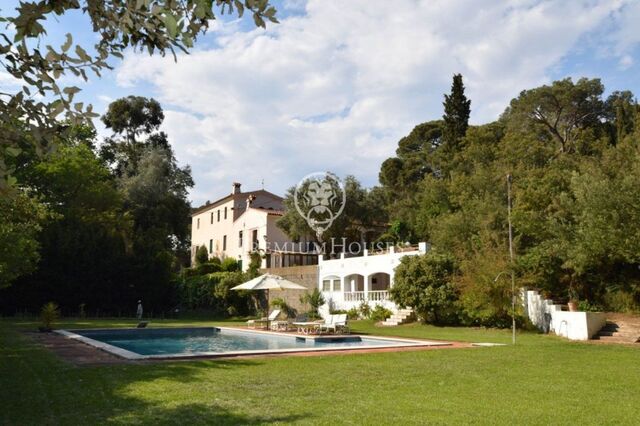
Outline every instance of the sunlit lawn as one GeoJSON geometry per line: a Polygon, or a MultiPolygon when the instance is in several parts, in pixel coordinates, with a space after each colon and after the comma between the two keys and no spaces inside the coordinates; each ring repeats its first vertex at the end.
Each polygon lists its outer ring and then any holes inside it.
{"type": "MultiPolygon", "coordinates": [[[[558,338],[530,333],[519,334],[517,346],[484,348],[302,357],[288,356],[225,360],[206,360],[92,367],[75,367],[61,360],[36,344],[20,331],[34,329],[36,324],[28,321],[2,320],[0,324],[0,424],[242,424],[283,423],[342,424],[410,424],[439,423],[528,424],[571,423],[594,424],[638,424],[640,416],[640,347],[608,346],[567,342],[558,338]]],[[[368,322],[356,322],[353,331],[418,338],[509,343],[510,333],[505,331],[434,327],[415,324],[391,328],[379,328],[368,322]]],[[[121,327],[135,324],[134,320],[78,320],[62,322],[60,327],[121,327]]],[[[152,321],[152,326],[231,324],[196,320],[152,321]]]]}

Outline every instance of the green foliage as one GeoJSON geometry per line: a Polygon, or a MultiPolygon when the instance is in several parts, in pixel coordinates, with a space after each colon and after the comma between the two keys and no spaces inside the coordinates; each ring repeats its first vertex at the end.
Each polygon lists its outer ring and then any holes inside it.
{"type": "Polygon", "coordinates": [[[58,305],[54,302],[49,302],[43,306],[40,313],[40,317],[42,326],[44,330],[51,330],[53,325],[60,317],[60,313],[58,305]]]}
{"type": "Polygon", "coordinates": [[[236,316],[241,315],[249,315],[254,313],[254,303],[251,292],[230,290],[231,288],[246,281],[248,276],[240,272],[216,272],[214,273],[191,276],[183,273],[175,282],[179,302],[184,310],[208,310],[220,315],[236,316]]]}
{"type": "Polygon", "coordinates": [[[19,193],[12,197],[0,197],[0,289],[9,286],[20,276],[35,270],[40,257],[38,236],[47,217],[47,211],[45,205],[32,198],[28,197],[25,193],[19,193]]]}
{"type": "Polygon", "coordinates": [[[295,318],[297,314],[296,310],[289,305],[284,299],[280,298],[273,298],[270,303],[273,308],[281,309],[279,310],[285,314],[286,318],[295,318]]]}
{"type": "Polygon", "coordinates": [[[254,251],[250,253],[250,263],[248,269],[248,273],[251,278],[256,278],[259,274],[259,270],[262,264],[262,255],[258,251],[254,251]]]}
{"type": "Polygon", "coordinates": [[[310,309],[309,313],[313,315],[318,316],[318,311],[320,307],[326,303],[325,299],[322,293],[318,288],[314,288],[314,289],[311,293],[307,292],[300,296],[300,302],[305,305],[309,305],[310,309]]]}
{"type": "MultiPolygon", "coordinates": [[[[187,190],[192,184],[189,170],[179,168],[165,136],[149,135],[149,139],[158,136],[164,144],[151,143],[131,155],[138,155],[136,165],[122,157],[118,161],[127,162],[120,175],[116,167],[109,169],[93,150],[95,133],[80,127],[73,132],[74,139],[61,139],[55,152],[43,158],[26,149],[14,161],[19,178],[40,201],[48,206],[52,215],[40,232],[31,218],[39,212],[37,208],[7,223],[15,228],[22,221],[31,220],[29,227],[17,241],[26,243],[37,234],[40,259],[37,270],[26,276],[17,266],[12,266],[13,274],[23,274],[16,284],[0,297],[0,310],[12,313],[19,309],[37,310],[39,306],[55,297],[65,310],[75,310],[80,303],[86,303],[94,312],[120,314],[131,311],[130,306],[142,297],[149,312],[162,312],[174,304],[174,288],[171,284],[172,274],[181,266],[177,256],[188,247],[188,238],[190,206],[187,197],[187,190]]],[[[22,263],[25,268],[33,258],[21,248],[25,255],[22,263]]],[[[14,196],[6,200],[22,200],[14,196]]],[[[125,140],[117,143],[130,143],[125,140]]]]}
{"type": "Polygon", "coordinates": [[[238,261],[233,258],[229,257],[227,257],[223,259],[221,263],[221,267],[222,271],[230,272],[234,272],[239,270],[239,265],[238,261]]]}
{"type": "Polygon", "coordinates": [[[372,320],[377,322],[384,321],[388,318],[391,317],[392,313],[390,310],[380,305],[378,305],[373,309],[372,309],[370,314],[368,318],[372,320]]]}
{"type": "Polygon", "coordinates": [[[507,254],[506,173],[513,175],[513,221],[516,257],[516,285],[539,288],[554,297],[566,298],[571,288],[576,298],[607,307],[612,294],[619,293],[629,296],[629,303],[613,304],[620,307],[640,305],[640,258],[640,214],[635,200],[640,198],[637,183],[640,179],[640,128],[637,124],[638,108],[632,92],[614,92],[605,101],[602,96],[604,88],[598,79],[564,80],[523,92],[510,105],[498,121],[480,126],[470,126],[453,151],[446,148],[445,135],[430,143],[426,129],[433,128],[434,122],[422,123],[398,143],[397,157],[382,164],[380,176],[390,224],[382,239],[398,240],[406,235],[412,241],[428,241],[434,249],[452,253],[460,267],[460,276],[454,280],[461,299],[456,304],[461,321],[473,324],[500,325],[509,323],[510,292],[508,280],[491,281],[498,273],[509,268],[504,259],[507,254]],[[400,177],[414,175],[416,164],[428,171],[411,184],[400,177]]]}
{"type": "Polygon", "coordinates": [[[197,37],[203,35],[215,18],[214,7],[219,8],[221,14],[235,12],[240,18],[246,9],[252,13],[255,25],[264,28],[266,20],[277,22],[275,9],[268,1],[238,0],[172,2],[129,1],[123,2],[102,2],[70,0],[61,0],[53,2],[22,2],[16,7],[14,16],[0,16],[0,21],[12,30],[0,38],[1,65],[4,72],[18,80],[18,90],[0,95],[0,192],[5,193],[16,181],[12,174],[14,170],[6,166],[3,158],[18,149],[24,134],[32,136],[30,142],[39,155],[49,149],[58,137],[70,136],[70,127],[57,120],[64,113],[65,120],[74,125],[88,122],[97,116],[91,105],[73,101],[80,88],[73,86],[62,87],[60,82],[73,80],[69,76],[87,80],[89,71],[100,77],[104,69],[111,69],[110,60],[123,57],[128,48],[163,55],[169,52],[175,56],[176,50],[185,52],[192,47],[197,37]],[[46,44],[46,25],[58,16],[77,13],[82,10],[81,16],[89,20],[96,37],[92,48],[75,43],[73,35],[68,33],[62,45],[46,44]],[[23,123],[23,130],[14,123],[23,123]]]}
{"type": "Polygon", "coordinates": [[[295,188],[290,188],[287,193],[283,202],[285,209],[285,213],[277,222],[277,226],[281,229],[294,241],[298,241],[306,237],[316,238],[316,242],[325,242],[329,245],[333,237],[338,245],[342,245],[345,237],[347,245],[351,242],[361,242],[363,229],[373,231],[372,242],[378,234],[379,224],[386,222],[386,215],[381,206],[380,194],[377,190],[366,190],[354,176],[347,176],[343,182],[346,201],[343,213],[335,219],[330,228],[323,232],[320,239],[316,232],[310,228],[307,222],[298,212],[295,206],[295,188]]]}
{"type": "Polygon", "coordinates": [[[438,324],[456,322],[455,308],[454,310],[457,293],[452,280],[456,270],[455,261],[451,256],[438,253],[432,251],[424,255],[403,257],[400,264],[396,269],[395,282],[390,291],[391,299],[401,307],[411,306],[419,316],[427,322],[438,324]]]}
{"type": "Polygon", "coordinates": [[[353,307],[346,312],[348,319],[353,320],[359,319],[360,315],[358,308],[354,307],[353,307]]]}
{"type": "Polygon", "coordinates": [[[360,318],[366,319],[370,318],[371,314],[371,307],[366,301],[362,301],[358,308],[358,311],[360,318]]]}
{"type": "Polygon", "coordinates": [[[196,250],[195,258],[196,266],[199,266],[204,264],[208,262],[209,260],[209,256],[208,251],[205,245],[201,245],[203,246],[199,246],[196,250]]]}
{"type": "Polygon", "coordinates": [[[452,153],[456,151],[461,140],[465,135],[467,130],[470,113],[470,107],[471,101],[467,99],[464,93],[464,86],[461,74],[454,74],[453,79],[452,86],[450,95],[444,95],[445,99],[443,103],[444,109],[443,121],[444,121],[442,137],[443,137],[444,147],[448,152],[452,153]]]}

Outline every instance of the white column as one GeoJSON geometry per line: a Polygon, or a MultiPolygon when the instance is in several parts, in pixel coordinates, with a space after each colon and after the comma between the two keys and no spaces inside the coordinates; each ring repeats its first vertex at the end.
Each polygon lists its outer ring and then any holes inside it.
{"type": "Polygon", "coordinates": [[[366,275],[364,278],[364,300],[367,301],[368,301],[368,296],[370,285],[370,275],[366,275]]]}

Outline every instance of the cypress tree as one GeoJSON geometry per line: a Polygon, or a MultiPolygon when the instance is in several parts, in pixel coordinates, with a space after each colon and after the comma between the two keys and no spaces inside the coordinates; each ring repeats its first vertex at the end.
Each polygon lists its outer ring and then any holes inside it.
{"type": "Polygon", "coordinates": [[[457,150],[460,139],[465,136],[467,130],[470,113],[470,107],[471,101],[467,99],[464,93],[464,86],[461,73],[453,75],[453,81],[450,95],[444,95],[445,101],[443,102],[444,110],[443,121],[444,119],[443,138],[444,145],[450,150],[457,150]]]}

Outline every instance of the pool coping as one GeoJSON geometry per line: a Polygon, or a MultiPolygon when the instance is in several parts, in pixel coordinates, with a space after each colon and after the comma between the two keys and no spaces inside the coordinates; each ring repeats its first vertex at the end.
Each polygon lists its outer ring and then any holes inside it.
{"type": "Polygon", "coordinates": [[[55,330],[55,332],[63,336],[89,345],[124,359],[136,361],[145,360],[161,360],[233,357],[263,355],[291,354],[300,353],[358,351],[370,351],[378,349],[407,348],[418,348],[452,346],[452,342],[433,341],[403,338],[355,334],[343,335],[302,335],[251,329],[250,330],[237,327],[165,327],[152,329],[205,329],[212,328],[252,334],[274,335],[291,338],[301,338],[313,340],[321,340],[334,339],[338,337],[361,337],[373,340],[385,340],[403,343],[399,345],[375,346],[368,345],[355,347],[351,346],[336,348],[303,348],[267,349],[223,352],[196,352],[188,354],[173,354],[143,355],[103,342],[78,334],[83,331],[120,330],[140,330],[136,328],[97,328],[62,330],[55,330]]]}

